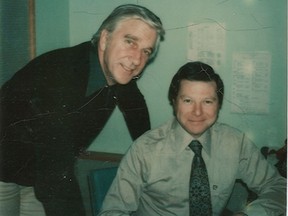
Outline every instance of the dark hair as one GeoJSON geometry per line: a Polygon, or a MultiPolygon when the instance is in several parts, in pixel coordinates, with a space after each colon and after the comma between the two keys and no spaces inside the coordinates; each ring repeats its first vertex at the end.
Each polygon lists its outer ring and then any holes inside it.
{"type": "Polygon", "coordinates": [[[142,6],[133,4],[124,4],[126,5],[121,5],[115,8],[112,12],[103,22],[98,30],[93,36],[91,40],[91,41],[94,46],[98,43],[101,33],[104,29],[111,33],[114,31],[118,23],[125,19],[130,18],[140,19],[155,29],[157,33],[157,40],[155,45],[155,49],[152,54],[150,58],[153,58],[157,52],[159,45],[160,41],[164,39],[165,31],[163,28],[160,18],[148,9],[142,6]]]}
{"type": "Polygon", "coordinates": [[[173,102],[176,98],[178,94],[180,88],[180,84],[182,80],[197,81],[202,81],[206,82],[215,81],[217,88],[217,93],[220,109],[221,107],[223,102],[224,90],[224,85],[222,80],[219,75],[215,73],[213,68],[210,66],[202,62],[198,61],[194,62],[189,62],[182,66],[174,76],[171,82],[169,89],[168,97],[171,104],[173,104],[173,102]]]}

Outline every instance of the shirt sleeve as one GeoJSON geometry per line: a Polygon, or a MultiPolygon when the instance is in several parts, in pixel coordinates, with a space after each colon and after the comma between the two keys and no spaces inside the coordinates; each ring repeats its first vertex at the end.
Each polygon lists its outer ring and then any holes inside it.
{"type": "Polygon", "coordinates": [[[243,139],[243,143],[240,161],[240,177],[247,185],[251,190],[257,193],[258,198],[249,204],[243,212],[250,216],[256,215],[267,216],[274,216],[285,215],[286,209],[286,179],[281,176],[280,175],[275,167],[267,161],[256,146],[248,139],[244,135],[243,139]]]}
{"type": "Polygon", "coordinates": [[[113,181],[111,186],[107,193],[102,206],[99,216],[114,216],[119,215],[123,216],[126,215],[130,215],[138,209],[139,201],[142,191],[143,181],[141,177],[142,169],[141,160],[137,151],[137,147],[133,144],[126,154],[122,160],[118,169],[116,177],[113,181]]]}
{"type": "Polygon", "coordinates": [[[134,140],[144,133],[150,129],[150,119],[147,105],[144,97],[140,91],[135,80],[126,85],[118,85],[116,90],[117,104],[122,112],[129,131],[132,138],[134,140]]]}

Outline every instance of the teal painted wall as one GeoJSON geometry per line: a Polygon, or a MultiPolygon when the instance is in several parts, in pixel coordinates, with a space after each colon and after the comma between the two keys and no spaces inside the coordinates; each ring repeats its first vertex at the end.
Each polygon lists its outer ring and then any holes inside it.
{"type": "MultiPolygon", "coordinates": [[[[162,43],[156,60],[146,68],[143,76],[138,83],[146,99],[150,112],[152,128],[157,127],[172,117],[172,109],[168,103],[167,94],[169,85],[172,77],[179,67],[187,61],[188,37],[188,26],[192,23],[198,25],[208,23],[224,24],[223,28],[226,36],[224,42],[225,47],[224,51],[225,57],[222,65],[214,69],[222,76],[226,87],[224,105],[220,113],[219,120],[243,130],[259,147],[266,146],[277,148],[282,146],[287,135],[287,112],[286,108],[287,102],[287,56],[286,52],[287,46],[287,0],[240,0],[234,1],[230,0],[142,0],[134,1],[112,0],[108,1],[100,0],[66,0],[62,1],[52,0],[36,1],[37,47],[37,54],[59,47],[77,44],[90,39],[106,16],[117,6],[124,3],[134,3],[146,6],[159,15],[166,29],[166,39],[162,43]],[[235,113],[231,111],[231,104],[237,103],[231,92],[233,88],[233,54],[241,52],[257,52],[265,50],[271,57],[271,68],[269,80],[268,102],[264,105],[269,109],[267,113],[235,113]]],[[[101,134],[90,146],[89,150],[119,153],[124,153],[132,142],[120,111],[117,108],[101,134]]]]}
{"type": "Polygon", "coordinates": [[[14,0],[16,1],[0,1],[0,86],[13,76],[14,73],[22,67],[30,60],[29,45],[29,33],[28,16],[29,12],[28,1],[14,0]]]}
{"type": "Polygon", "coordinates": [[[35,31],[36,37],[36,54],[39,55],[45,52],[50,50],[68,46],[70,45],[69,39],[70,37],[70,32],[69,27],[70,27],[69,4],[69,0],[41,0],[39,1],[35,0],[35,23],[36,27],[35,31]]]}

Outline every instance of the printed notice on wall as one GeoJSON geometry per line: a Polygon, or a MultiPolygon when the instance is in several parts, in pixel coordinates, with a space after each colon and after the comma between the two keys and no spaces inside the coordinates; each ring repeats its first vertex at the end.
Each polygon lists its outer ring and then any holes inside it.
{"type": "Polygon", "coordinates": [[[271,65],[271,54],[268,52],[238,52],[233,55],[232,82],[232,96],[231,111],[237,113],[265,114],[269,112],[270,81],[271,65]]]}
{"type": "Polygon", "coordinates": [[[210,65],[216,70],[223,64],[225,57],[226,32],[225,31],[224,24],[214,23],[207,23],[195,24],[191,23],[188,28],[188,46],[187,59],[194,61],[201,61],[210,65]]]}

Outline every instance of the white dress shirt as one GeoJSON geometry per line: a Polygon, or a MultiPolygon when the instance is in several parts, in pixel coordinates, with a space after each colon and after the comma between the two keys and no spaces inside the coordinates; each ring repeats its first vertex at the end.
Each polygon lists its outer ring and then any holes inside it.
{"type": "MultiPolygon", "coordinates": [[[[117,175],[112,184],[105,198],[100,216],[125,215],[150,216],[189,216],[189,182],[192,160],[194,156],[193,152],[188,146],[193,137],[180,126],[175,118],[160,127],[147,132],[135,141],[125,155],[120,164],[117,175]]],[[[286,198],[286,179],[280,176],[274,166],[268,163],[262,155],[257,147],[240,131],[225,124],[220,123],[216,123],[198,139],[203,146],[202,153],[203,158],[206,164],[209,178],[213,212],[213,216],[217,216],[221,214],[227,203],[230,196],[236,179],[241,179],[247,184],[249,188],[257,193],[259,197],[242,211],[248,215],[255,216],[278,216],[285,212],[286,198]]]]}

